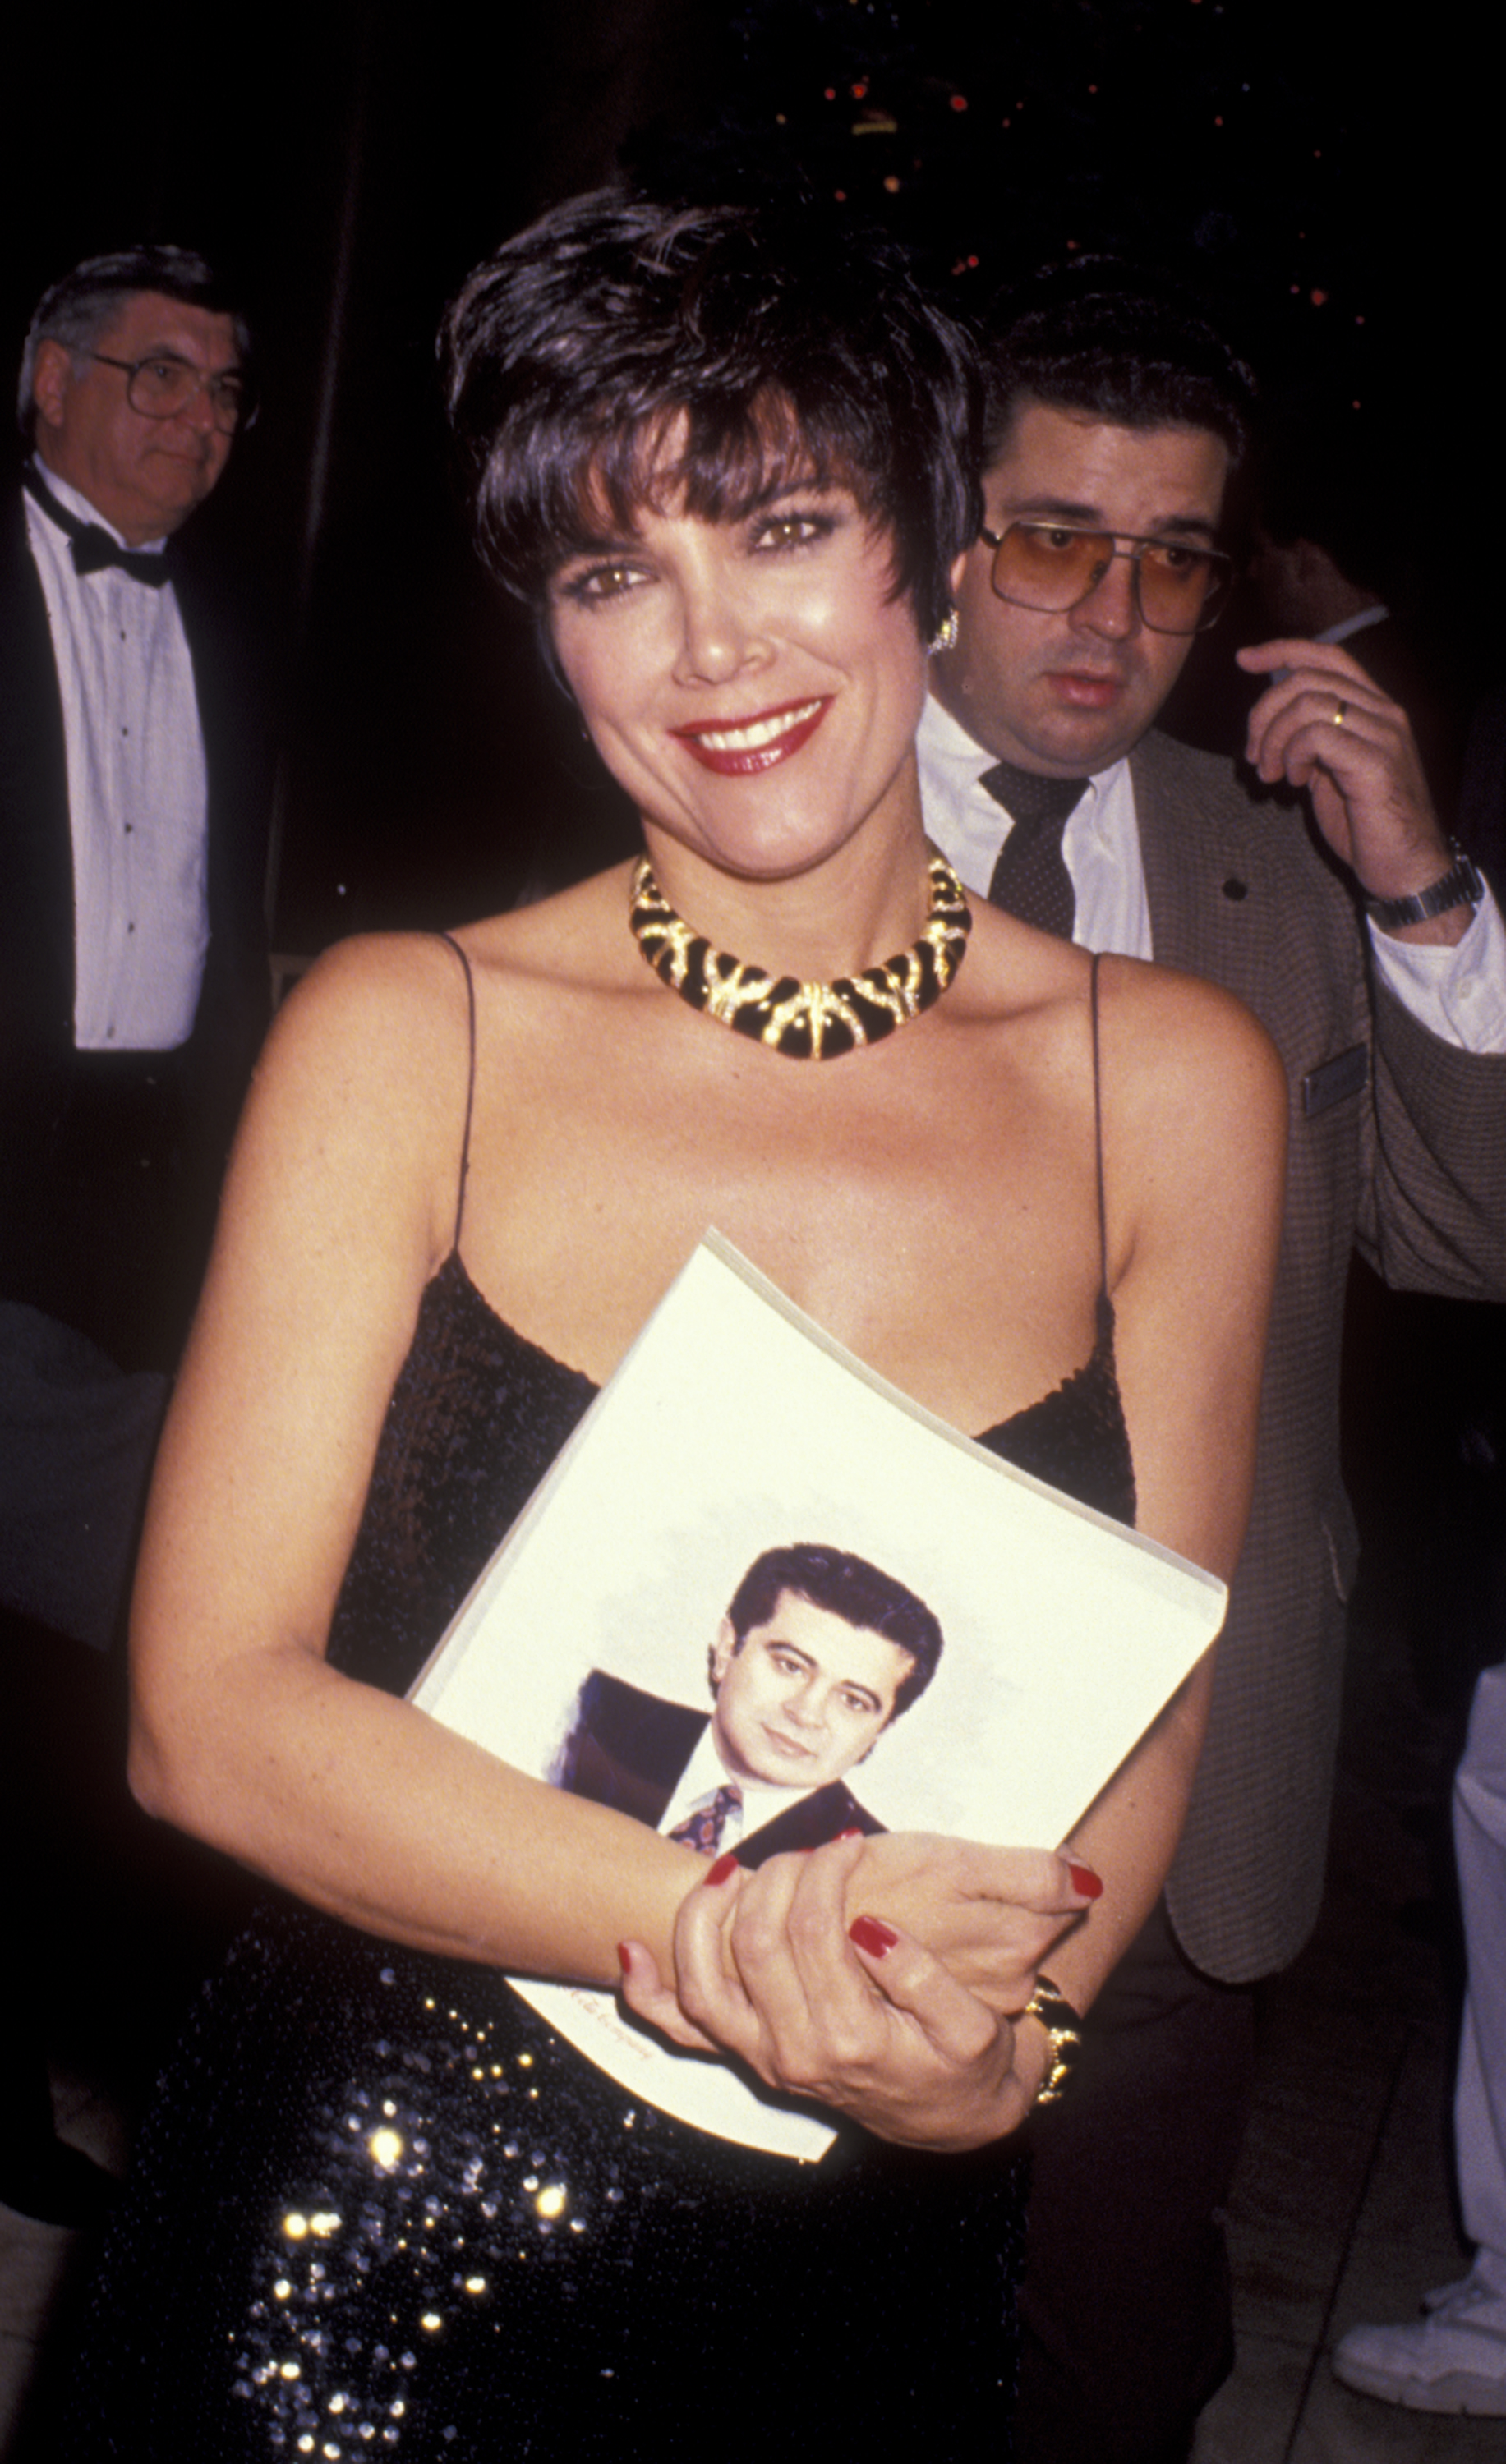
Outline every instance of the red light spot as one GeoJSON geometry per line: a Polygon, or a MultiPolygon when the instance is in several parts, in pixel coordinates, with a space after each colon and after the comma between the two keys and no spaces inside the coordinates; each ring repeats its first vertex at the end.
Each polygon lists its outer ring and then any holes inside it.
{"type": "Polygon", "coordinates": [[[824,90],[824,98],[829,100],[834,100],[836,98],[836,90],[832,87],[829,87],[824,90]]]}
{"type": "Polygon", "coordinates": [[[966,98],[961,95],[954,94],[950,99],[950,107],[957,112],[965,111],[968,106],[966,98]]]}
{"type": "Polygon", "coordinates": [[[1328,296],[1325,290],[1318,288],[1314,288],[1310,295],[1312,305],[1320,306],[1326,303],[1328,296]]]}
{"type": "Polygon", "coordinates": [[[852,96],[853,99],[861,101],[866,99],[868,92],[868,86],[866,81],[861,81],[852,86],[852,96]]]}

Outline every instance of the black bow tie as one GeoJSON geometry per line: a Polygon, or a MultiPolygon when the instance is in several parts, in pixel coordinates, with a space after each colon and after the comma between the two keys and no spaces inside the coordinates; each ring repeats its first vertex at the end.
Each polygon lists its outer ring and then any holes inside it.
{"type": "Polygon", "coordinates": [[[117,566],[131,578],[154,589],[160,589],[171,578],[166,558],[163,553],[140,553],[122,547],[98,523],[84,523],[68,511],[51,493],[33,466],[23,472],[23,485],[48,518],[70,539],[70,555],[77,574],[83,576],[117,566]]]}
{"type": "Polygon", "coordinates": [[[994,867],[988,893],[991,902],[1041,930],[1071,939],[1074,919],[1074,892],[1062,852],[1062,827],[1089,783],[1086,778],[1057,779],[1029,772],[1003,760],[981,775],[980,784],[1010,815],[1013,825],[994,867]]]}

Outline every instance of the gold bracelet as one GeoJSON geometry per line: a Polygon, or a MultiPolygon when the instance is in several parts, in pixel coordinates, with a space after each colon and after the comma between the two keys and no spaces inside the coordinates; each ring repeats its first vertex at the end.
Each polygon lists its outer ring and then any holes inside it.
{"type": "Polygon", "coordinates": [[[1051,2061],[1033,2099],[1033,2107],[1044,2107],[1059,2102],[1082,2050],[1082,2018],[1045,1973],[1038,1973],[1032,1995],[1019,2016],[1037,2020],[1047,2035],[1051,2061]]]}

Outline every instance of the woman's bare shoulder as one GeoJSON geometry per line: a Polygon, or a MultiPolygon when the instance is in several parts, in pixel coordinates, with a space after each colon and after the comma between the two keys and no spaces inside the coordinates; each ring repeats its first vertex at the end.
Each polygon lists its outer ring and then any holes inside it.
{"type": "Polygon", "coordinates": [[[448,936],[438,934],[392,933],[357,935],[331,945],[292,986],[278,1012],[273,1034],[286,1042],[330,1039],[362,1047],[374,1033],[383,1043],[402,1043],[430,1020],[437,1026],[465,1008],[464,969],[448,936]]]}
{"type": "Polygon", "coordinates": [[[582,989],[636,980],[641,968],[628,927],[630,864],[623,864],[538,902],[456,929],[454,937],[474,965],[497,986],[523,994],[530,986],[582,989]]]}
{"type": "Polygon", "coordinates": [[[303,1033],[351,1038],[362,1046],[374,1031],[382,1044],[407,1045],[413,1032],[443,1031],[467,1006],[466,979],[559,982],[603,972],[625,953],[631,975],[634,950],[626,929],[628,867],[622,866],[536,903],[441,932],[358,935],[331,946],[296,984],[279,1014],[303,1033]]]}
{"type": "Polygon", "coordinates": [[[1250,1009],[1230,990],[1204,979],[1137,958],[1104,955],[1097,966],[1100,1027],[1106,1049],[1111,1037],[1119,1056],[1157,1080],[1205,1081],[1214,1088],[1231,1071],[1241,1085],[1256,1084],[1285,1093],[1284,1068],[1271,1037],[1250,1009]]]}

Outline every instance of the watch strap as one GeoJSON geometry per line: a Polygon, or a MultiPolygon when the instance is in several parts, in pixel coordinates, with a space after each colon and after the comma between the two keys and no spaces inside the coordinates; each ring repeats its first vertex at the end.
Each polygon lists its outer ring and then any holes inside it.
{"type": "Polygon", "coordinates": [[[1475,908],[1483,897],[1485,885],[1471,857],[1451,839],[1449,847],[1454,861],[1447,871],[1422,891],[1393,900],[1365,896],[1363,902],[1366,914],[1386,931],[1425,922],[1464,903],[1475,908]]]}

